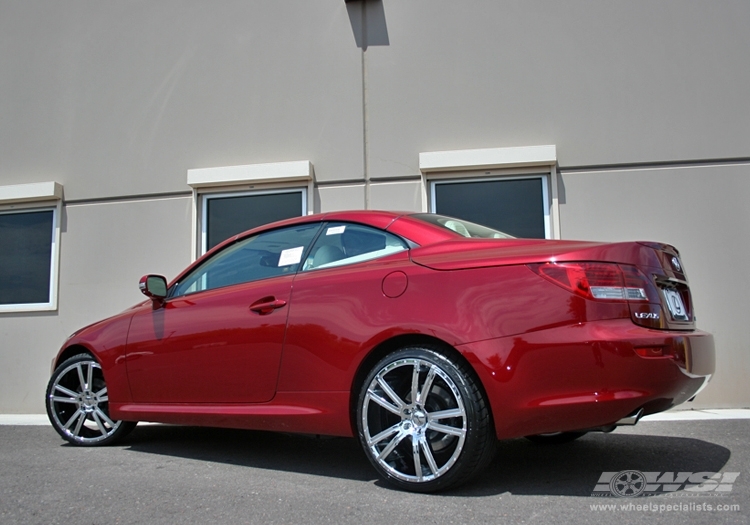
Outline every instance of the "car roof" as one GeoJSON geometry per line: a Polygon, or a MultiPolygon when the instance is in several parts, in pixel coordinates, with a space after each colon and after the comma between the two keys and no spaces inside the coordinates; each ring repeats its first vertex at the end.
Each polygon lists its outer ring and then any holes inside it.
{"type": "Polygon", "coordinates": [[[414,213],[412,212],[402,212],[378,210],[350,210],[348,211],[342,211],[330,212],[323,214],[323,220],[332,221],[357,222],[370,225],[381,229],[385,229],[393,222],[400,217],[404,215],[414,213]]]}
{"type": "Polygon", "coordinates": [[[298,224],[302,224],[316,222],[331,221],[354,222],[372,226],[381,229],[385,229],[401,216],[414,214],[416,212],[406,212],[375,210],[349,210],[345,211],[334,211],[296,217],[266,224],[239,234],[242,238],[250,232],[255,232],[260,231],[298,224]]]}
{"type": "Polygon", "coordinates": [[[420,212],[408,211],[362,210],[346,210],[344,211],[335,211],[295,217],[262,225],[240,233],[225,240],[206,252],[200,259],[240,239],[265,231],[293,225],[329,221],[353,222],[374,227],[379,229],[391,231],[421,245],[428,244],[456,237],[453,233],[423,221],[413,220],[409,216],[418,214],[420,212]],[[401,218],[407,218],[407,221],[397,221],[401,218]]]}

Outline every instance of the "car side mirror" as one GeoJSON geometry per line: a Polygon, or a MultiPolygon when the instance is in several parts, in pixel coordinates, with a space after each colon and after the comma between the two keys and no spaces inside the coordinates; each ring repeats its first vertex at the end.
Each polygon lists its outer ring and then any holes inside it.
{"type": "Polygon", "coordinates": [[[140,291],[154,302],[154,308],[159,307],[162,305],[167,294],[167,282],[164,276],[158,275],[146,275],[141,278],[139,285],[140,291]]]}

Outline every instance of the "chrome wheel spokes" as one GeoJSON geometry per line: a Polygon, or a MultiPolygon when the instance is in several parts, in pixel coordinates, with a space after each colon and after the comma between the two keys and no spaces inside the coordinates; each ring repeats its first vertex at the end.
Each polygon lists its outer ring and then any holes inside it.
{"type": "Polygon", "coordinates": [[[121,426],[121,421],[113,421],[108,414],[108,393],[100,365],[92,359],[75,362],[62,369],[55,372],[47,400],[53,422],[60,431],[79,444],[94,444],[111,436],[121,426]]]}
{"type": "Polygon", "coordinates": [[[465,441],[467,430],[467,414],[460,391],[447,373],[437,365],[424,359],[414,358],[405,358],[391,362],[378,371],[370,383],[365,394],[361,414],[361,422],[368,451],[381,467],[398,479],[411,482],[424,482],[434,480],[447,472],[459,458],[465,441]]]}

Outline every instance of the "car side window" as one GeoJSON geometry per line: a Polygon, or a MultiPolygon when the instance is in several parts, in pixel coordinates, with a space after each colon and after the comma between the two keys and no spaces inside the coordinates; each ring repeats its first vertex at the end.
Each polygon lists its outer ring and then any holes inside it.
{"type": "Polygon", "coordinates": [[[176,297],[212,289],[259,280],[296,272],[303,256],[320,227],[319,223],[289,227],[262,233],[238,241],[227,246],[207,260],[173,286],[169,292],[169,297],[176,297]]]}
{"type": "Polygon", "coordinates": [[[349,223],[337,223],[333,222],[325,225],[304,263],[303,270],[310,270],[352,264],[381,257],[408,249],[406,242],[397,236],[375,228],[349,223]]]}

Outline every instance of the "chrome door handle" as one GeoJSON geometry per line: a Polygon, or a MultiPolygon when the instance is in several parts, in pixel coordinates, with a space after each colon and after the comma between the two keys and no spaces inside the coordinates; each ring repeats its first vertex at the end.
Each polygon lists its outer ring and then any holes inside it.
{"type": "Polygon", "coordinates": [[[261,315],[266,315],[271,313],[276,309],[283,307],[288,303],[285,300],[277,299],[271,297],[267,298],[263,298],[250,306],[250,310],[251,310],[261,315]]]}

